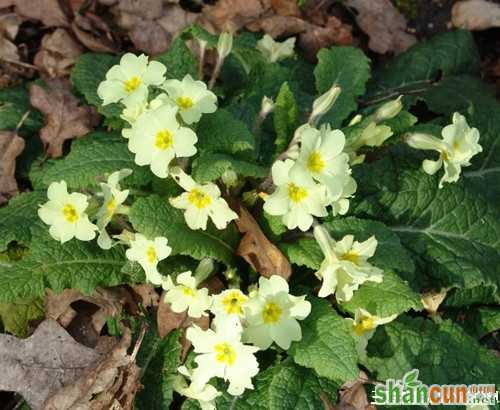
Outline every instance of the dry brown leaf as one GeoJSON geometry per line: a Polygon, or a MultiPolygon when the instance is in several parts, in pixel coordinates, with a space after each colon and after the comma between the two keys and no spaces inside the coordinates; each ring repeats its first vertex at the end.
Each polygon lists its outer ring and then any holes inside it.
{"type": "Polygon", "coordinates": [[[61,157],[63,153],[63,145],[66,140],[82,137],[92,131],[99,121],[99,117],[94,108],[87,106],[81,106],[78,100],[71,94],[69,83],[61,81],[51,80],[48,84],[48,91],[37,85],[32,85],[30,89],[30,101],[33,106],[41,111],[45,117],[45,125],[40,132],[40,137],[45,147],[47,154],[53,158],[61,157]]]}
{"type": "Polygon", "coordinates": [[[40,51],[34,56],[34,64],[51,77],[60,77],[69,75],[72,67],[78,58],[82,53],[83,49],[80,45],[65,29],[59,28],[52,33],[47,34],[43,37],[40,51]]]}
{"type": "Polygon", "coordinates": [[[438,311],[439,307],[446,297],[449,289],[444,287],[440,292],[432,291],[422,294],[421,301],[423,305],[425,310],[431,315],[435,315],[438,311]]]}
{"type": "Polygon", "coordinates": [[[406,33],[407,24],[405,18],[395,7],[390,0],[345,0],[344,4],[349,7],[354,8],[357,12],[356,21],[361,29],[370,37],[368,46],[374,51],[383,54],[390,52],[401,53],[417,42],[414,35],[406,33]]]}
{"type": "Polygon", "coordinates": [[[68,18],[61,7],[59,0],[36,0],[36,6],[32,0],[15,0],[16,12],[20,15],[27,18],[41,21],[46,27],[65,27],[69,25],[69,21],[68,18]]]}
{"type": "Polygon", "coordinates": [[[266,277],[273,275],[278,275],[288,280],[291,274],[291,266],[289,261],[277,247],[268,240],[255,220],[249,212],[243,206],[239,206],[239,219],[235,221],[239,231],[244,234],[237,249],[236,254],[244,258],[257,272],[266,277]]]}
{"type": "Polygon", "coordinates": [[[119,10],[123,13],[127,13],[136,16],[143,18],[141,19],[153,20],[158,18],[162,16],[163,10],[163,0],[120,0],[117,6],[119,10]]]}
{"type": "Polygon", "coordinates": [[[500,27],[500,4],[484,0],[467,0],[454,3],[451,13],[451,20],[454,27],[470,30],[485,30],[494,27],[500,27]]]}
{"type": "Polygon", "coordinates": [[[20,339],[4,334],[0,335],[0,391],[12,391],[20,393],[33,410],[42,409],[44,403],[48,396],[64,386],[74,382],[88,367],[96,363],[102,357],[97,352],[76,342],[55,320],[47,319],[41,323],[32,336],[26,339],[20,339]]]}
{"type": "Polygon", "coordinates": [[[162,27],[169,36],[170,42],[187,26],[193,24],[198,17],[198,14],[190,12],[184,9],[175,3],[171,5],[164,6],[163,12],[161,17],[156,20],[158,24],[162,27]]]}
{"type": "Polygon", "coordinates": [[[0,59],[9,62],[16,62],[20,61],[20,58],[17,46],[13,42],[18,32],[21,19],[15,14],[7,11],[0,14],[0,59]]]}
{"type": "Polygon", "coordinates": [[[23,151],[25,146],[25,141],[14,132],[8,131],[0,131],[0,204],[7,202],[7,201],[19,191],[15,177],[16,161],[16,157],[20,155],[23,151]]]}
{"type": "Polygon", "coordinates": [[[71,25],[71,29],[80,42],[91,51],[118,54],[119,48],[109,28],[105,22],[97,16],[89,12],[87,12],[84,16],[77,13],[71,25]]]}
{"type": "Polygon", "coordinates": [[[370,405],[364,385],[367,381],[367,377],[364,372],[360,372],[358,379],[354,381],[345,383],[340,390],[340,398],[338,403],[333,408],[333,410],[375,410],[375,406],[371,404],[370,405]]]}
{"type": "MultiPolygon", "coordinates": [[[[135,363],[135,356],[126,354],[131,342],[131,334],[129,329],[125,328],[123,336],[121,340],[112,344],[111,350],[106,346],[102,348],[102,359],[95,365],[86,369],[79,379],[65,386],[50,397],[45,403],[44,410],[99,410],[116,409],[131,410],[134,398],[138,390],[142,387],[139,381],[140,375],[140,370],[135,363]]],[[[104,345],[109,345],[109,337],[105,342],[104,345]]]]}
{"type": "Polygon", "coordinates": [[[145,308],[158,306],[160,298],[158,294],[153,286],[149,284],[141,284],[137,285],[130,286],[134,293],[138,295],[142,304],[145,308]]]}
{"type": "Polygon", "coordinates": [[[294,0],[271,0],[271,5],[273,9],[278,15],[285,16],[290,16],[301,17],[301,12],[298,3],[298,1],[294,0]]]}
{"type": "Polygon", "coordinates": [[[274,38],[293,35],[303,32],[307,29],[308,25],[303,19],[291,16],[291,17],[276,15],[271,15],[271,16],[258,19],[255,21],[246,25],[246,28],[252,31],[263,31],[274,38]]]}

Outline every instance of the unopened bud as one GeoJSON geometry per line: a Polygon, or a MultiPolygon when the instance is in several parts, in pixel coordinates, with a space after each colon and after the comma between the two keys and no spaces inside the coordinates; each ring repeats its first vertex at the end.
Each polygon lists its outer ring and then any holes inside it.
{"type": "Polygon", "coordinates": [[[362,115],[360,114],[358,114],[354,116],[349,123],[348,126],[353,126],[357,124],[362,121],[362,115]]]}
{"type": "Polygon", "coordinates": [[[215,266],[214,263],[213,259],[209,258],[203,258],[199,263],[195,271],[194,277],[195,275],[196,283],[198,284],[202,282],[208,278],[213,271],[215,266]]]}
{"type": "Polygon", "coordinates": [[[233,37],[231,33],[227,32],[222,32],[224,33],[221,33],[218,40],[217,49],[219,59],[223,60],[231,53],[233,45],[233,37]]]}
{"type": "Polygon", "coordinates": [[[261,103],[261,108],[260,115],[264,117],[265,117],[271,112],[274,110],[275,103],[272,99],[266,96],[264,96],[261,103]]]}
{"type": "Polygon", "coordinates": [[[378,122],[393,118],[398,115],[401,111],[403,107],[401,100],[402,96],[400,96],[395,100],[389,101],[377,109],[374,115],[374,122],[378,122]]]}
{"type": "Polygon", "coordinates": [[[341,88],[335,84],[325,93],[320,96],[314,100],[312,112],[309,121],[310,124],[316,124],[322,116],[328,112],[331,109],[341,92],[341,88]]]}
{"type": "Polygon", "coordinates": [[[226,187],[230,188],[235,187],[238,185],[238,177],[236,173],[236,172],[231,169],[228,169],[222,174],[221,179],[223,183],[224,183],[226,187]]]}

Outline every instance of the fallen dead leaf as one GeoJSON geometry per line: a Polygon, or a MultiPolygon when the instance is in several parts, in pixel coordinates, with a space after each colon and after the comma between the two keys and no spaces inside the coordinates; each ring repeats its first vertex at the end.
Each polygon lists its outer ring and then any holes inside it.
{"type": "Polygon", "coordinates": [[[453,5],[451,13],[451,20],[454,27],[470,30],[485,30],[494,27],[500,27],[500,4],[484,0],[466,0],[455,2],[453,5]]]}
{"type": "Polygon", "coordinates": [[[247,28],[252,31],[262,31],[268,34],[274,38],[279,37],[285,37],[298,34],[306,31],[309,25],[307,22],[300,18],[292,16],[271,15],[271,16],[260,18],[246,25],[247,28]]]}
{"type": "Polygon", "coordinates": [[[370,37],[368,47],[377,53],[384,54],[390,52],[398,54],[404,51],[417,42],[416,37],[406,32],[407,24],[405,17],[397,10],[390,0],[345,0],[344,4],[348,7],[355,9],[357,12],[356,21],[361,29],[370,37]]]}
{"type": "MultiPolygon", "coordinates": [[[[140,376],[140,369],[135,363],[135,355],[142,340],[140,337],[132,354],[128,356],[127,351],[131,343],[131,332],[126,327],[121,340],[113,343],[111,350],[108,346],[110,337],[103,345],[101,360],[92,367],[88,367],[78,379],[55,393],[45,403],[44,410],[68,410],[72,409],[83,410],[105,410],[109,409],[132,410],[135,394],[142,388],[139,380],[140,376]]],[[[99,345],[96,350],[100,349],[99,345]]]]}
{"type": "Polygon", "coordinates": [[[201,25],[212,31],[220,32],[225,31],[235,32],[246,25],[255,21],[264,15],[265,12],[271,10],[271,0],[219,0],[212,6],[205,7],[199,21],[201,25]]]}
{"type": "Polygon", "coordinates": [[[15,13],[7,12],[0,13],[0,59],[9,62],[16,62],[20,61],[20,58],[17,46],[13,42],[18,32],[21,20],[15,13]]]}
{"type": "Polygon", "coordinates": [[[435,315],[438,311],[439,307],[446,297],[449,289],[444,287],[440,292],[432,291],[422,294],[421,301],[423,305],[425,310],[431,315],[435,315]]]}
{"type": "Polygon", "coordinates": [[[253,217],[243,206],[239,206],[238,214],[240,218],[235,221],[239,231],[244,234],[237,249],[236,254],[242,257],[258,272],[265,277],[269,277],[273,275],[278,275],[288,280],[291,274],[291,266],[289,261],[277,247],[268,240],[253,217]]]}
{"type": "Polygon", "coordinates": [[[65,29],[59,28],[52,33],[47,34],[43,37],[40,51],[34,56],[34,64],[43,72],[54,78],[69,75],[72,67],[75,63],[79,56],[83,53],[83,49],[80,45],[65,29]]]}
{"type": "Polygon", "coordinates": [[[160,298],[158,294],[153,286],[149,284],[140,284],[131,286],[134,293],[138,295],[142,304],[145,308],[152,307],[157,307],[159,303],[160,298]]]}
{"type": "Polygon", "coordinates": [[[68,81],[56,80],[47,81],[48,88],[47,90],[37,85],[32,85],[30,89],[30,101],[33,106],[41,111],[45,117],[45,125],[40,132],[40,137],[44,144],[47,154],[53,158],[62,157],[64,141],[85,136],[98,124],[99,117],[94,108],[87,106],[81,106],[77,98],[72,95],[68,81]]]}
{"type": "Polygon", "coordinates": [[[15,9],[18,14],[26,18],[41,21],[46,27],[67,27],[69,24],[69,19],[61,7],[61,3],[57,0],[37,0],[36,5],[34,5],[33,0],[15,0],[16,9],[15,9]]]}
{"type": "Polygon", "coordinates": [[[0,204],[7,202],[8,200],[18,192],[18,186],[15,177],[16,159],[23,151],[25,147],[25,141],[14,132],[8,131],[0,131],[0,204]]]}
{"type": "Polygon", "coordinates": [[[340,398],[338,403],[333,408],[333,410],[375,410],[375,406],[369,403],[364,384],[369,380],[364,372],[361,372],[357,380],[345,383],[340,390],[340,398]]]}
{"type": "Polygon", "coordinates": [[[0,334],[0,343],[0,391],[12,391],[21,394],[28,404],[34,410],[42,409],[44,403],[49,395],[74,382],[79,378],[86,369],[96,364],[102,356],[94,350],[77,343],[55,320],[47,319],[41,323],[32,336],[26,339],[19,339],[9,335],[0,334]]]}
{"type": "Polygon", "coordinates": [[[271,6],[274,11],[279,15],[284,16],[290,16],[301,17],[301,12],[297,0],[271,0],[271,6]]]}
{"type": "Polygon", "coordinates": [[[71,29],[80,42],[87,48],[92,51],[117,54],[119,51],[119,47],[108,25],[101,19],[97,16],[89,12],[87,12],[84,16],[78,13],[77,12],[71,25],[71,29]]]}

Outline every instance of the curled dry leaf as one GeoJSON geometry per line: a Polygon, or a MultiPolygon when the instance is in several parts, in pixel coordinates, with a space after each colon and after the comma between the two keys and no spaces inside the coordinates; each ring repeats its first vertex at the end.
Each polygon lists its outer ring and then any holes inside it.
{"type": "Polygon", "coordinates": [[[16,157],[20,155],[23,151],[25,146],[25,141],[15,133],[10,131],[0,131],[0,204],[6,202],[19,191],[15,177],[16,161],[16,157]]]}
{"type": "Polygon", "coordinates": [[[406,20],[402,14],[397,10],[390,0],[345,0],[344,4],[349,7],[354,8],[357,12],[356,21],[361,29],[370,37],[368,46],[374,51],[381,54],[392,52],[397,54],[403,52],[411,46],[416,43],[416,37],[406,32],[407,24],[406,20]]]}
{"type": "Polygon", "coordinates": [[[270,0],[219,0],[212,6],[205,7],[199,22],[208,29],[219,32],[226,31],[233,32],[261,18],[266,11],[272,13],[270,0]]]}
{"type": "Polygon", "coordinates": [[[17,46],[13,42],[13,41],[17,35],[19,27],[21,21],[19,17],[13,13],[7,11],[7,12],[0,13],[0,59],[9,62],[15,62],[20,61],[20,58],[17,46]]]}
{"type": "Polygon", "coordinates": [[[268,240],[255,220],[249,212],[244,207],[240,206],[238,211],[239,219],[235,221],[239,231],[244,234],[236,252],[240,256],[244,258],[255,270],[265,277],[269,277],[273,275],[278,275],[288,280],[291,274],[291,266],[289,261],[277,247],[268,240]]]}
{"type": "Polygon", "coordinates": [[[44,144],[47,154],[53,158],[62,157],[64,141],[85,136],[98,124],[99,117],[94,108],[87,106],[81,106],[77,98],[72,95],[68,82],[52,80],[48,84],[47,90],[37,85],[30,86],[30,101],[33,106],[41,111],[45,117],[45,125],[40,132],[40,137],[44,144]]]}
{"type": "Polygon", "coordinates": [[[195,324],[204,330],[208,329],[209,325],[209,316],[203,316],[198,319],[188,317],[187,312],[177,313],[173,312],[169,303],[164,303],[165,292],[162,293],[157,313],[157,318],[158,332],[161,338],[165,337],[174,330],[181,329],[181,340],[182,350],[181,357],[183,361],[191,346],[191,342],[186,337],[186,329],[193,324],[195,324]]]}
{"type": "MultiPolygon", "coordinates": [[[[97,347],[95,351],[102,350],[101,358],[93,367],[88,367],[78,379],[51,395],[45,404],[44,410],[68,410],[72,409],[85,410],[102,410],[109,409],[132,410],[135,394],[142,387],[139,381],[140,375],[140,369],[135,363],[135,356],[126,354],[131,342],[131,331],[125,327],[121,341],[116,342],[111,338],[107,338],[102,345],[97,347]]],[[[141,338],[137,341],[140,345],[141,338]]]]}
{"type": "Polygon", "coordinates": [[[439,307],[446,297],[449,289],[445,288],[440,291],[441,292],[432,291],[422,294],[421,301],[423,305],[425,310],[431,315],[435,315],[438,311],[439,307]]]}
{"type": "Polygon", "coordinates": [[[452,14],[451,19],[453,26],[469,30],[485,30],[494,27],[500,27],[500,4],[484,0],[466,0],[454,3],[451,13],[452,14]]]}
{"type": "Polygon", "coordinates": [[[145,308],[158,306],[160,298],[158,294],[153,286],[149,284],[139,284],[131,286],[131,288],[135,294],[139,297],[140,301],[145,308]]]}
{"type": "Polygon", "coordinates": [[[335,410],[375,410],[375,406],[371,404],[368,399],[364,384],[368,381],[367,376],[364,372],[361,372],[357,380],[343,384],[340,390],[340,398],[338,403],[332,407],[335,410]]]}
{"type": "Polygon", "coordinates": [[[96,364],[101,357],[99,353],[78,343],[54,320],[48,319],[41,323],[32,336],[26,339],[20,339],[4,334],[0,335],[0,391],[11,391],[20,393],[33,410],[42,409],[44,403],[49,395],[74,382],[88,368],[96,364]]]}
{"type": "Polygon", "coordinates": [[[61,6],[60,0],[36,0],[36,6],[32,0],[15,0],[14,2],[16,6],[16,13],[26,18],[41,21],[46,27],[65,27],[69,26],[69,20],[61,6]]]}
{"type": "Polygon", "coordinates": [[[115,54],[119,52],[119,48],[109,28],[105,22],[97,16],[89,12],[87,12],[84,16],[77,13],[71,25],[72,31],[81,43],[91,51],[109,53],[113,53],[115,54]]]}
{"type": "Polygon", "coordinates": [[[82,54],[83,49],[80,45],[65,29],[60,28],[51,33],[45,35],[42,40],[41,49],[34,57],[34,64],[49,76],[53,78],[69,75],[72,67],[78,58],[82,54]]]}

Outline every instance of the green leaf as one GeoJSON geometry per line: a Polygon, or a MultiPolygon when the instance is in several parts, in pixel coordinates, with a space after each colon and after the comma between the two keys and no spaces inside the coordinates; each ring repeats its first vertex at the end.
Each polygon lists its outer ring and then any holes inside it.
{"type": "Polygon", "coordinates": [[[347,381],[354,380],[358,376],[357,357],[354,341],[351,335],[348,323],[336,313],[330,304],[325,300],[313,297],[309,297],[312,307],[311,313],[301,324],[303,337],[301,341],[293,343],[289,351],[290,355],[297,364],[314,370],[320,376],[341,384],[347,381]]]}
{"type": "Polygon", "coordinates": [[[50,160],[41,164],[33,164],[30,176],[36,188],[45,188],[53,182],[64,179],[67,183],[69,188],[77,189],[86,187],[97,186],[99,182],[105,182],[105,175],[126,168],[133,169],[133,174],[123,181],[127,185],[140,187],[148,184],[151,180],[151,171],[146,167],[140,167],[135,164],[133,154],[129,151],[125,140],[117,134],[113,133],[96,132],[73,142],[71,148],[71,152],[64,158],[56,160],[50,160]]]}
{"type": "Polygon", "coordinates": [[[290,89],[289,85],[286,81],[281,87],[276,100],[273,115],[274,126],[277,136],[275,142],[276,148],[276,152],[279,153],[283,152],[287,147],[293,137],[294,132],[299,124],[298,115],[299,113],[297,104],[294,95],[290,89]]]}
{"type": "Polygon", "coordinates": [[[388,98],[394,98],[401,94],[410,93],[418,93],[434,87],[442,80],[454,75],[467,74],[478,74],[480,66],[479,56],[471,33],[466,31],[453,31],[438,35],[427,41],[420,42],[404,53],[391,60],[373,73],[373,77],[368,86],[368,90],[365,100],[370,101],[378,101],[388,98]]]}
{"type": "Polygon", "coordinates": [[[255,139],[244,123],[236,118],[228,111],[224,109],[218,109],[215,113],[203,116],[197,126],[198,144],[199,152],[208,151],[229,154],[245,153],[246,157],[249,158],[248,151],[255,150],[255,139]]]}
{"type": "Polygon", "coordinates": [[[198,158],[194,161],[193,166],[192,175],[197,182],[204,182],[213,181],[221,177],[226,171],[231,170],[237,174],[244,177],[249,177],[260,178],[265,177],[268,173],[268,169],[251,162],[245,161],[229,155],[209,152],[202,152],[198,158]]]}
{"type": "Polygon", "coordinates": [[[31,111],[29,115],[24,122],[20,130],[21,135],[28,135],[37,131],[43,126],[43,118],[39,112],[31,107],[29,99],[29,92],[24,86],[17,86],[15,87],[0,89],[0,130],[14,130],[26,112],[31,111]]]}
{"type": "Polygon", "coordinates": [[[29,333],[28,325],[31,320],[40,319],[44,317],[44,304],[42,299],[36,298],[31,298],[29,299],[19,299],[11,303],[0,303],[0,318],[3,323],[5,330],[18,337],[27,337],[29,333]]]}
{"type": "Polygon", "coordinates": [[[285,254],[291,263],[301,266],[305,266],[312,269],[318,270],[324,258],[324,256],[315,240],[311,238],[302,238],[292,243],[283,242],[279,245],[281,249],[285,254]]]}
{"type": "Polygon", "coordinates": [[[500,359],[487,349],[482,346],[473,338],[465,333],[459,326],[448,320],[439,324],[427,319],[402,316],[398,320],[377,329],[375,336],[370,341],[368,347],[368,357],[365,364],[368,369],[376,375],[377,380],[399,379],[407,372],[413,369],[419,369],[419,377],[424,384],[463,384],[496,383],[500,378],[500,359]]]}
{"type": "Polygon", "coordinates": [[[318,54],[318,63],[314,71],[317,91],[321,94],[330,89],[334,84],[339,85],[342,89],[341,93],[330,112],[325,115],[322,119],[323,122],[330,123],[334,127],[339,127],[344,120],[354,111],[357,109],[357,98],[365,93],[365,85],[369,78],[370,74],[370,61],[360,49],[351,47],[333,47],[329,49],[322,49],[318,54]]]}
{"type": "Polygon", "coordinates": [[[31,240],[31,234],[30,227],[39,220],[37,212],[39,204],[42,204],[46,199],[46,192],[34,191],[36,192],[24,193],[19,195],[10,200],[7,206],[0,208],[0,252],[6,251],[9,242],[16,241],[24,245],[28,245],[31,240]]]}
{"type": "Polygon", "coordinates": [[[400,314],[411,309],[418,311],[422,310],[422,305],[419,294],[413,291],[408,284],[393,271],[385,270],[383,281],[380,283],[367,282],[361,285],[359,289],[354,294],[353,298],[349,301],[342,304],[342,308],[352,313],[358,308],[363,308],[371,313],[381,317],[386,317],[395,314],[400,314]]]}
{"type": "Polygon", "coordinates": [[[173,250],[173,254],[180,254],[190,256],[196,259],[200,260],[206,257],[211,257],[229,265],[233,263],[239,236],[236,232],[234,226],[230,225],[226,230],[220,231],[209,225],[206,231],[200,230],[193,231],[186,225],[182,211],[171,207],[167,200],[155,195],[145,198],[139,199],[132,205],[129,216],[130,222],[137,231],[151,238],[158,236],[166,236],[173,250]]]}
{"type": "Polygon", "coordinates": [[[487,335],[500,329],[500,307],[481,307],[477,309],[468,311],[463,319],[462,319],[464,328],[479,339],[480,339],[487,335]]]}
{"type": "Polygon", "coordinates": [[[32,229],[33,238],[30,253],[20,261],[5,267],[0,267],[0,301],[10,302],[20,298],[40,297],[44,295],[46,287],[58,292],[68,288],[78,289],[87,294],[92,292],[97,286],[112,286],[127,282],[127,277],[120,272],[125,258],[123,250],[118,247],[105,251],[99,249],[95,243],[84,242],[74,239],[63,245],[50,237],[46,226],[37,226],[32,229]]]}
{"type": "Polygon", "coordinates": [[[155,57],[154,59],[162,63],[167,67],[166,78],[169,79],[176,79],[181,80],[188,74],[197,79],[197,61],[191,51],[186,45],[184,41],[181,37],[177,37],[172,43],[168,51],[155,57]]]}
{"type": "Polygon", "coordinates": [[[119,64],[119,58],[108,54],[96,53],[86,53],[81,55],[71,73],[71,81],[76,90],[85,97],[86,101],[97,108],[98,112],[106,117],[115,118],[119,118],[122,111],[122,105],[115,103],[103,106],[102,101],[97,94],[97,89],[100,83],[105,80],[106,74],[113,65],[119,64]]]}
{"type": "Polygon", "coordinates": [[[180,358],[182,347],[179,341],[180,334],[178,330],[172,332],[165,338],[160,338],[156,329],[148,329],[145,336],[137,357],[137,364],[142,368],[141,382],[145,387],[136,395],[135,406],[136,410],[163,410],[168,409],[173,399],[173,384],[177,373],[177,369],[181,363],[180,358]]]}

